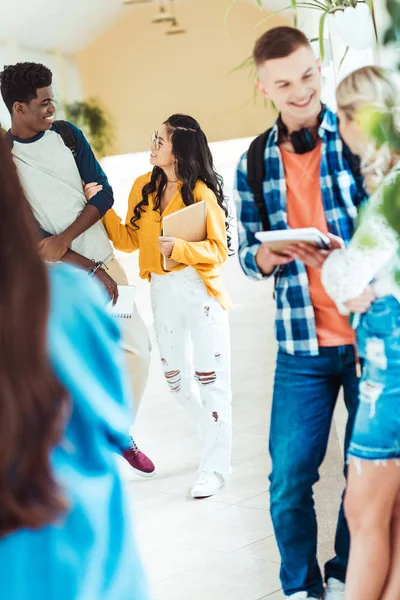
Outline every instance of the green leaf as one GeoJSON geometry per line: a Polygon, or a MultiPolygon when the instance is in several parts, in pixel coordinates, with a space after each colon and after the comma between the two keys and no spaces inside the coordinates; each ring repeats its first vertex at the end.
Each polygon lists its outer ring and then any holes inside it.
{"type": "Polygon", "coordinates": [[[255,27],[259,27],[262,24],[266,22],[278,14],[286,11],[291,9],[291,6],[287,6],[283,8],[272,13],[268,14],[269,15],[265,17],[256,23],[255,27]]]}
{"type": "Polygon", "coordinates": [[[397,175],[397,177],[383,188],[381,212],[384,216],[389,224],[399,236],[400,232],[400,175],[397,175]]]}
{"type": "Polygon", "coordinates": [[[372,15],[373,12],[373,0],[365,0],[365,2],[368,6],[372,15]]]}
{"type": "Polygon", "coordinates": [[[248,57],[238,65],[236,66],[228,72],[228,75],[231,75],[236,72],[245,69],[252,67],[254,65],[254,61],[253,56],[249,56],[251,57],[248,57]]]}
{"type": "Polygon", "coordinates": [[[227,23],[230,12],[235,4],[237,0],[231,0],[227,7],[225,12],[223,21],[224,25],[225,30],[227,26],[227,23]]]}
{"type": "Polygon", "coordinates": [[[391,27],[385,32],[383,40],[383,45],[388,45],[392,43],[396,42],[396,35],[395,31],[393,27],[391,27]]]}
{"type": "Polygon", "coordinates": [[[362,127],[367,134],[372,137],[377,146],[380,147],[387,144],[393,152],[400,153],[400,134],[397,129],[392,111],[391,110],[383,111],[369,108],[360,111],[359,115],[362,127]]]}
{"type": "Polygon", "coordinates": [[[291,0],[291,5],[293,12],[293,24],[296,29],[298,25],[297,2],[297,0],[291,0]]]}
{"type": "Polygon", "coordinates": [[[350,48],[347,46],[343,55],[339,64],[338,70],[340,71],[341,68],[345,59],[350,48]]]}
{"type": "Polygon", "coordinates": [[[256,0],[257,3],[261,11],[263,9],[263,5],[262,0],[256,0]]]}
{"type": "Polygon", "coordinates": [[[326,6],[320,2],[316,2],[313,0],[303,0],[299,2],[297,2],[297,8],[307,8],[315,10],[319,10],[323,12],[327,12],[331,7],[326,6]]]}
{"type": "Polygon", "coordinates": [[[320,18],[319,23],[319,38],[320,56],[322,63],[323,61],[325,56],[324,39],[324,32],[325,20],[328,13],[329,12],[325,12],[320,18]]]}

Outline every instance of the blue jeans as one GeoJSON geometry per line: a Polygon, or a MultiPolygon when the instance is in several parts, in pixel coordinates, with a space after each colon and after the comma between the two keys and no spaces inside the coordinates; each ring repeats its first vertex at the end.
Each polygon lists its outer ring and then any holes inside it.
{"type": "MultiPolygon", "coordinates": [[[[320,348],[320,355],[315,357],[291,355],[279,350],[275,377],[270,435],[270,451],[272,459],[272,472],[270,476],[271,514],[276,537],[281,556],[281,581],[284,592],[288,595],[303,590],[317,597],[323,593],[323,582],[317,559],[317,526],[312,487],[319,479],[319,468],[326,454],[332,418],[339,390],[343,386],[348,418],[345,439],[345,448],[347,452],[358,404],[358,379],[356,374],[354,346],[320,348]]],[[[350,544],[349,533],[342,506],[340,507],[335,543],[335,557],[325,565],[325,579],[333,577],[344,582],[346,573],[350,544]]]]}
{"type": "Polygon", "coordinates": [[[366,460],[400,459],[400,304],[397,299],[391,296],[386,296],[376,300],[362,317],[357,331],[359,351],[361,356],[365,359],[362,379],[360,385],[360,400],[349,450],[350,455],[366,460]]]}

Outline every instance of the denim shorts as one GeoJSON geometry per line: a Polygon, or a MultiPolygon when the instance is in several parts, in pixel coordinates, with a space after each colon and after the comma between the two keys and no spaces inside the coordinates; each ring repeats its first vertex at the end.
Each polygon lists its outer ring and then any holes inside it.
{"type": "Polygon", "coordinates": [[[359,396],[360,400],[349,450],[348,455],[367,460],[400,459],[400,302],[392,296],[386,296],[376,300],[362,317],[357,332],[359,353],[364,362],[363,374],[360,383],[359,396]]]}

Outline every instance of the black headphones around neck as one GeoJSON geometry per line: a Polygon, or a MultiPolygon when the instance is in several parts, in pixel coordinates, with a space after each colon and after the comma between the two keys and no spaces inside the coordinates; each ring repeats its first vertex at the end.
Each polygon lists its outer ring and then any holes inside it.
{"type": "Polygon", "coordinates": [[[302,128],[289,134],[286,126],[283,122],[280,115],[278,119],[278,125],[280,141],[288,140],[292,143],[295,154],[304,154],[315,149],[317,143],[318,135],[316,135],[318,129],[323,119],[323,109],[319,115],[317,128],[302,128]]]}

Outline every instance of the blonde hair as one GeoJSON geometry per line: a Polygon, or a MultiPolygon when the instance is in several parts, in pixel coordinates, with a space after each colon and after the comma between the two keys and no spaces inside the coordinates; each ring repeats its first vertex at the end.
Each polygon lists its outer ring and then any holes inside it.
{"type": "MultiPolygon", "coordinates": [[[[391,70],[375,66],[367,66],[356,70],[347,76],[340,84],[337,89],[336,96],[338,108],[352,121],[356,118],[358,112],[364,108],[371,108],[385,113],[392,112],[394,123],[399,105],[399,92],[391,70]]],[[[362,157],[362,171],[364,178],[366,190],[370,193],[375,190],[385,176],[391,169],[393,165],[398,159],[386,144],[379,148],[371,141],[367,146],[362,157]]]]}

